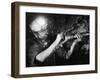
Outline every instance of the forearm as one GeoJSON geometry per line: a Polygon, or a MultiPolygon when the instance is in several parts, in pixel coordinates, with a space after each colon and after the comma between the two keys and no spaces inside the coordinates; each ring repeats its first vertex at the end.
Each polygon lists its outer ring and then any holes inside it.
{"type": "Polygon", "coordinates": [[[68,52],[67,56],[66,54],[66,59],[68,59],[70,57],[74,50],[75,46],[77,43],[78,42],[74,41],[69,51],[68,52]]]}
{"type": "Polygon", "coordinates": [[[54,50],[59,43],[60,40],[58,39],[56,39],[51,45],[50,47],[40,53],[36,56],[36,60],[41,61],[39,62],[43,62],[54,50]]]}

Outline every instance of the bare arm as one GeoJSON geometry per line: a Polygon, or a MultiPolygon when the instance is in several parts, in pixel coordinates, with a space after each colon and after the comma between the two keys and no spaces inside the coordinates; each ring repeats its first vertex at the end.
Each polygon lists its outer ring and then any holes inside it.
{"type": "Polygon", "coordinates": [[[41,61],[39,62],[43,62],[55,49],[59,43],[61,39],[61,34],[58,34],[56,40],[49,46],[50,47],[45,50],[41,52],[36,56],[36,60],[41,61]]]}
{"type": "Polygon", "coordinates": [[[70,59],[69,58],[73,52],[76,44],[78,43],[75,41],[74,41],[69,51],[68,52],[67,56],[66,54],[66,59],[70,59]]]}
{"type": "Polygon", "coordinates": [[[74,50],[76,44],[81,41],[81,37],[78,35],[76,35],[77,38],[73,43],[69,51],[68,52],[67,56],[66,54],[66,59],[68,59],[72,54],[74,50]]]}

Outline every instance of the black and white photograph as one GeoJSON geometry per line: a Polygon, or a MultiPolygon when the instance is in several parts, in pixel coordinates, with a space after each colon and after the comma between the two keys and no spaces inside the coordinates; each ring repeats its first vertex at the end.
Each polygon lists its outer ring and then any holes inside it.
{"type": "Polygon", "coordinates": [[[69,65],[76,65],[89,64],[90,44],[90,40],[89,21],[90,20],[89,15],[80,15],[62,14],[55,14],[31,13],[26,12],[26,67],[43,66],[52,66],[69,65]]]}
{"type": "Polygon", "coordinates": [[[12,4],[12,54],[11,58],[12,64],[12,76],[15,77],[31,77],[48,76],[63,75],[78,74],[93,73],[97,73],[97,7],[91,6],[71,5],[67,5],[49,4],[20,2],[15,2],[13,3],[12,4]]]}

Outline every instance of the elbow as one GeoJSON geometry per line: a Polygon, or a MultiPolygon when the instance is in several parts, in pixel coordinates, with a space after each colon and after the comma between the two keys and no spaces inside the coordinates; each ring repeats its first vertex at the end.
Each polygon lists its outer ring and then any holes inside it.
{"type": "Polygon", "coordinates": [[[36,58],[36,60],[42,63],[43,61],[44,63],[44,58],[42,58],[42,56],[37,55],[36,58]]]}

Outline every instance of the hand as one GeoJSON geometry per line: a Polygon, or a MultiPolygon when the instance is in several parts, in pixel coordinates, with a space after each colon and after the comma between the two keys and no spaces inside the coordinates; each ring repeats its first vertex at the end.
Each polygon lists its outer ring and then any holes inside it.
{"type": "Polygon", "coordinates": [[[63,40],[60,44],[61,48],[62,46],[62,45],[70,39],[71,39],[71,36],[65,36],[64,42],[63,40]]]}
{"type": "Polygon", "coordinates": [[[72,38],[74,37],[70,36],[65,36],[65,40],[67,41],[72,38]]]}
{"type": "Polygon", "coordinates": [[[63,32],[62,32],[58,34],[56,40],[57,38],[60,42],[62,38],[63,40],[63,32]]]}
{"type": "Polygon", "coordinates": [[[80,33],[78,33],[74,36],[78,39],[75,40],[75,42],[80,42],[82,39],[82,35],[81,37],[80,33]]]}
{"type": "Polygon", "coordinates": [[[57,42],[57,44],[56,49],[62,46],[61,41],[62,40],[64,36],[63,37],[63,32],[62,32],[58,34],[57,33],[57,37],[55,41],[57,42]]]}

